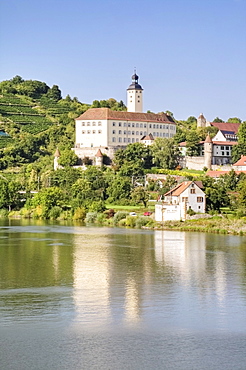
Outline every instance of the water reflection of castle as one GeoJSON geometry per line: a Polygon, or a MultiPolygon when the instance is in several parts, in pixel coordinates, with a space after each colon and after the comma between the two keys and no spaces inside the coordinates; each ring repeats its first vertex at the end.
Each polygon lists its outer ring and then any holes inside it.
{"type": "Polygon", "coordinates": [[[223,302],[225,295],[227,283],[225,273],[225,255],[219,253],[208,255],[206,249],[207,235],[202,233],[188,233],[172,231],[155,231],[149,234],[145,244],[134,245],[130,238],[127,251],[114,244],[113,240],[114,234],[91,234],[74,235],[74,267],[73,271],[74,281],[74,287],[73,296],[77,319],[82,321],[86,320],[101,324],[115,318],[124,320],[133,323],[141,317],[144,305],[152,299],[154,284],[163,284],[162,294],[168,296],[171,287],[177,285],[194,289],[194,293],[204,299],[209,295],[215,293],[219,302],[223,302]],[[122,252],[123,258],[116,255],[122,252]],[[131,262],[135,261],[135,265],[131,262]]]}

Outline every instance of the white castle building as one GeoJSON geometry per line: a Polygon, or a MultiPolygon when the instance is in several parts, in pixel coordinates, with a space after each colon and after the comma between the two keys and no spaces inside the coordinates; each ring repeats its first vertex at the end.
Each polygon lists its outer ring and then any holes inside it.
{"type": "Polygon", "coordinates": [[[124,148],[129,144],[139,142],[147,135],[152,135],[154,139],[158,137],[165,138],[170,138],[174,136],[176,132],[176,124],[172,118],[164,113],[159,114],[151,113],[143,113],[142,109],[143,103],[143,90],[141,86],[138,82],[138,77],[135,72],[132,78],[132,82],[127,90],[127,111],[113,111],[108,108],[93,108],[88,110],[75,120],[76,128],[76,133],[75,146],[74,150],[77,156],[82,159],[86,156],[93,158],[99,149],[105,154],[112,158],[115,152],[120,148],[124,148]]]}

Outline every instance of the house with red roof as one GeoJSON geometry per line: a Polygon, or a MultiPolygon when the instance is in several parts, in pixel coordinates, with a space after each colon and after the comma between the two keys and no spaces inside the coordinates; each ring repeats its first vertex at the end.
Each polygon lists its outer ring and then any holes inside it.
{"type": "Polygon", "coordinates": [[[197,213],[205,213],[206,201],[205,194],[202,189],[202,183],[199,181],[185,181],[175,187],[169,191],[164,195],[164,199],[159,200],[155,207],[155,220],[161,222],[168,221],[181,220],[185,220],[187,217],[187,211],[190,209],[197,213]]]}
{"type": "Polygon", "coordinates": [[[246,171],[246,156],[242,155],[241,156],[241,157],[237,162],[232,165],[233,169],[236,171],[246,171]]]}

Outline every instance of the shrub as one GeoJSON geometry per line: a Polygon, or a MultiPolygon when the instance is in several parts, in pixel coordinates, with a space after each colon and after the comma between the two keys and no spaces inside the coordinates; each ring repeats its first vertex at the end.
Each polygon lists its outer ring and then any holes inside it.
{"type": "Polygon", "coordinates": [[[95,222],[97,218],[97,212],[88,212],[86,215],[85,222],[88,223],[95,223],[95,222]]]}
{"type": "Polygon", "coordinates": [[[97,223],[101,225],[102,225],[104,224],[106,219],[106,215],[103,213],[99,213],[98,215],[97,213],[96,223],[97,223]]]}
{"type": "Polygon", "coordinates": [[[126,226],[126,218],[124,218],[120,220],[118,224],[118,226],[122,226],[120,227],[126,226]]]}
{"type": "Polygon", "coordinates": [[[191,216],[195,215],[197,213],[191,208],[190,207],[187,211],[187,214],[191,216]]]}
{"type": "Polygon", "coordinates": [[[8,218],[8,213],[7,209],[0,209],[0,218],[8,218]]]}
{"type": "Polygon", "coordinates": [[[148,217],[141,216],[143,217],[138,217],[136,220],[136,227],[139,228],[140,228],[147,225],[149,222],[149,221],[148,217]]]}
{"type": "Polygon", "coordinates": [[[89,207],[89,212],[101,212],[105,211],[106,207],[105,206],[105,202],[102,200],[98,200],[100,201],[96,201],[92,202],[92,203],[89,207]]]}
{"type": "Polygon", "coordinates": [[[54,206],[54,208],[53,206],[49,212],[49,218],[54,220],[58,218],[59,218],[60,215],[62,211],[62,208],[58,206],[54,206]]]}
{"type": "Polygon", "coordinates": [[[129,216],[129,214],[126,218],[125,226],[132,227],[133,229],[136,225],[136,219],[138,219],[134,216],[129,216]]]}
{"type": "Polygon", "coordinates": [[[84,208],[83,207],[79,207],[76,209],[75,210],[73,217],[74,220],[82,220],[84,221],[86,217],[86,212],[84,208]]]}
{"type": "Polygon", "coordinates": [[[118,225],[120,220],[125,219],[128,215],[130,213],[123,211],[120,211],[116,212],[113,219],[114,219],[114,224],[115,226],[118,225]]]}

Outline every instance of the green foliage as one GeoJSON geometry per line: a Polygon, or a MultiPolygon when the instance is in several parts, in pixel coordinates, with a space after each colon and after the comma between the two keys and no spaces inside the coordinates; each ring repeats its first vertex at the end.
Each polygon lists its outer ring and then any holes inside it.
{"type": "Polygon", "coordinates": [[[147,191],[146,191],[144,187],[140,186],[138,186],[133,189],[131,193],[131,197],[135,204],[141,204],[141,202],[144,206],[145,208],[147,205],[147,203],[149,199],[149,195],[147,191]]]}
{"type": "Polygon", "coordinates": [[[84,207],[79,207],[75,209],[73,217],[74,220],[80,220],[84,221],[86,217],[86,211],[84,207]]]}
{"type": "Polygon", "coordinates": [[[211,122],[216,123],[222,123],[225,121],[221,119],[222,118],[217,117],[211,122]]]}
{"type": "Polygon", "coordinates": [[[114,217],[113,222],[115,226],[119,226],[118,225],[120,221],[121,220],[126,218],[129,214],[128,212],[120,211],[119,211],[115,213],[114,217]]]}
{"type": "Polygon", "coordinates": [[[97,212],[88,212],[86,215],[85,222],[89,224],[94,223],[95,223],[95,222],[97,218],[97,212]]]}
{"type": "Polygon", "coordinates": [[[103,200],[98,200],[100,201],[94,201],[90,204],[89,209],[90,212],[104,212],[106,208],[105,203],[103,200]]]}
{"type": "Polygon", "coordinates": [[[61,155],[58,161],[58,162],[61,166],[65,167],[69,166],[70,167],[75,165],[76,163],[77,165],[78,158],[74,151],[73,151],[70,149],[66,149],[61,152],[61,155]]]}
{"type": "Polygon", "coordinates": [[[187,152],[186,152],[188,156],[198,156],[199,154],[199,146],[198,144],[200,140],[200,138],[197,132],[198,131],[192,130],[190,131],[189,131],[186,137],[186,144],[187,152]]]}
{"type": "Polygon", "coordinates": [[[49,213],[53,207],[58,206],[58,207],[62,207],[64,201],[64,197],[63,193],[61,189],[57,187],[50,187],[52,188],[47,188],[43,189],[32,198],[31,205],[34,208],[38,207],[37,208],[41,211],[37,214],[42,218],[49,218],[49,213]]]}
{"type": "Polygon", "coordinates": [[[118,201],[124,199],[129,199],[132,187],[131,179],[127,177],[123,177],[117,174],[106,189],[107,194],[110,198],[112,202],[118,201]]]}
{"type": "Polygon", "coordinates": [[[177,147],[174,142],[174,139],[161,138],[157,138],[151,146],[151,151],[153,159],[153,164],[158,167],[160,168],[171,169],[175,169],[178,164],[179,151],[177,147]]]}
{"type": "Polygon", "coordinates": [[[137,143],[129,144],[124,150],[122,149],[118,150],[115,155],[114,162],[120,169],[120,173],[122,176],[143,175],[144,171],[143,172],[144,168],[151,168],[152,162],[152,158],[150,148],[141,143],[137,143]]]}
{"type": "Polygon", "coordinates": [[[51,208],[49,212],[49,219],[54,220],[55,220],[60,217],[60,216],[62,212],[62,208],[58,206],[55,206],[51,208]]]}
{"type": "Polygon", "coordinates": [[[240,119],[236,117],[232,117],[234,118],[229,118],[227,121],[227,122],[232,123],[241,123],[241,119],[240,119]]]}

